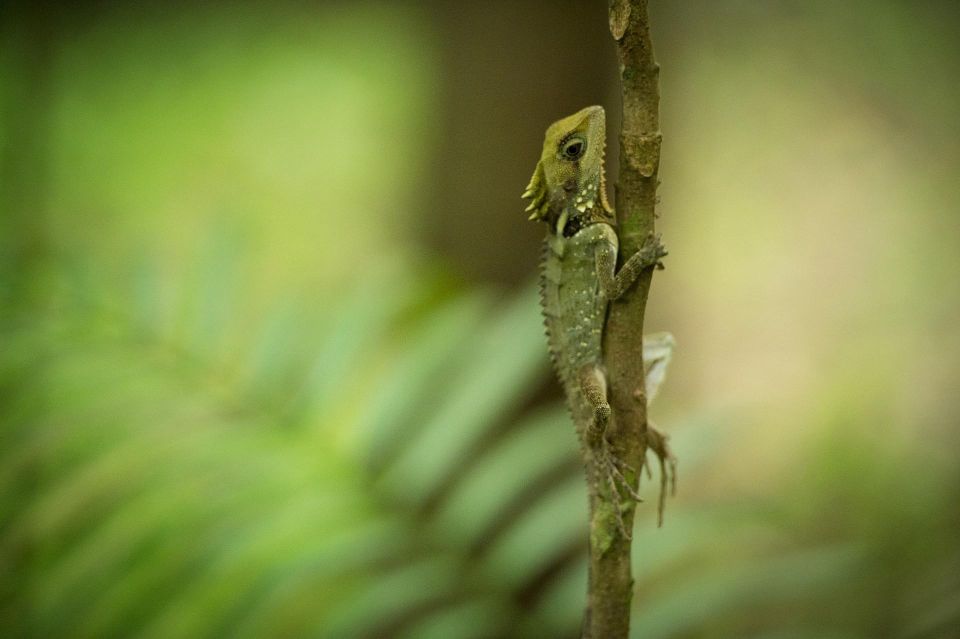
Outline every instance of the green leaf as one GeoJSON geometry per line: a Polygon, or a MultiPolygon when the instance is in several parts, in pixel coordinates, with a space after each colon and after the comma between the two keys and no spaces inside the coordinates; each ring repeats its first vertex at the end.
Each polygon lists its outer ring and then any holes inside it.
{"type": "Polygon", "coordinates": [[[509,620],[518,613],[496,599],[490,600],[470,601],[446,607],[428,616],[397,636],[397,639],[486,639],[508,635],[509,620]]]}
{"type": "Polygon", "coordinates": [[[556,486],[530,507],[496,540],[480,562],[483,572],[490,578],[496,577],[501,584],[515,588],[527,583],[551,563],[560,558],[579,545],[585,547],[587,527],[587,499],[585,483],[580,476],[575,476],[556,486]]]}
{"type": "Polygon", "coordinates": [[[561,406],[533,415],[500,438],[495,445],[469,467],[454,489],[444,501],[434,521],[445,533],[471,546],[476,545],[493,524],[502,511],[524,493],[535,481],[554,469],[565,464],[577,465],[576,436],[567,411],[561,406]]]}
{"type": "Polygon", "coordinates": [[[431,398],[433,408],[424,426],[405,447],[397,460],[388,467],[378,484],[381,489],[411,503],[424,503],[461,466],[467,463],[467,454],[495,424],[516,406],[537,377],[545,372],[546,360],[542,334],[542,324],[532,290],[522,293],[492,321],[491,326],[472,336],[470,347],[462,357],[463,367],[447,382],[436,387],[431,398]]]}

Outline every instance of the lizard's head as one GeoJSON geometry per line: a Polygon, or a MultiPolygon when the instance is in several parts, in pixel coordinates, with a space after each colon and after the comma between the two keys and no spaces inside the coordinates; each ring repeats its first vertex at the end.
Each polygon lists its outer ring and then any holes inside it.
{"type": "Polygon", "coordinates": [[[604,170],[605,135],[605,112],[601,106],[591,106],[554,123],[547,129],[542,153],[532,178],[522,197],[532,200],[526,210],[531,213],[530,219],[544,221],[558,234],[610,217],[612,212],[606,198],[604,170]]]}

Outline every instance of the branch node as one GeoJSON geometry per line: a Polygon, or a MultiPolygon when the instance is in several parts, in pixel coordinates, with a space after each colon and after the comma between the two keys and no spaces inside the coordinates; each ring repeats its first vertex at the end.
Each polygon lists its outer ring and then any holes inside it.
{"type": "Polygon", "coordinates": [[[624,36],[628,25],[631,12],[631,6],[628,0],[610,0],[609,7],[609,25],[610,31],[614,39],[619,42],[624,36]]]}
{"type": "Polygon", "coordinates": [[[621,140],[621,149],[630,168],[646,178],[651,178],[656,174],[659,164],[662,136],[659,132],[652,135],[624,135],[621,140]]]}

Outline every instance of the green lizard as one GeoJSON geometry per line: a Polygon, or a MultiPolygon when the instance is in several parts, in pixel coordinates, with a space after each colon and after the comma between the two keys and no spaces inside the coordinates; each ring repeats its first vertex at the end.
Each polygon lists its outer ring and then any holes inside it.
{"type": "MultiPolygon", "coordinates": [[[[591,491],[611,503],[623,536],[629,537],[622,520],[623,498],[640,499],[626,473],[636,471],[620,460],[611,450],[605,436],[611,410],[607,398],[607,382],[602,359],[602,340],[609,302],[625,293],[644,269],[662,265],[659,260],[667,254],[657,237],[652,237],[616,271],[618,244],[613,212],[607,199],[604,173],[605,117],[603,107],[591,106],[553,124],[547,129],[542,154],[523,198],[532,200],[526,210],[531,213],[530,219],[548,224],[541,265],[541,302],[551,358],[564,389],[581,444],[591,491]]],[[[672,352],[673,337],[665,333],[644,338],[647,401],[655,396],[672,352]]],[[[661,471],[660,513],[661,517],[668,479],[675,482],[675,461],[666,445],[666,437],[650,425],[647,435],[649,446],[660,459],[661,471]]]]}

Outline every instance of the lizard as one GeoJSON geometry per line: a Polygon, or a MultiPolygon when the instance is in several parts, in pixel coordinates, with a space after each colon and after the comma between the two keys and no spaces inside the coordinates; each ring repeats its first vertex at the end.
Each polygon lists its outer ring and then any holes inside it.
{"type": "MultiPolygon", "coordinates": [[[[540,270],[541,303],[550,354],[556,372],[563,387],[580,442],[592,496],[600,496],[611,504],[622,534],[629,539],[622,517],[623,499],[642,501],[627,474],[637,472],[615,455],[605,436],[612,412],[607,399],[607,380],[602,358],[602,341],[609,303],[623,295],[646,268],[663,268],[661,259],[667,255],[658,235],[648,237],[643,247],[616,269],[618,244],[614,213],[607,199],[604,162],[606,138],[605,113],[601,106],[591,106],[554,123],[547,129],[541,155],[533,175],[521,197],[528,200],[529,220],[547,223],[540,270]]],[[[667,333],[644,337],[647,399],[655,396],[673,350],[673,338],[667,333]]],[[[661,480],[658,520],[661,524],[667,483],[675,485],[676,462],[667,445],[667,437],[648,423],[647,443],[660,460],[661,480]]]]}

